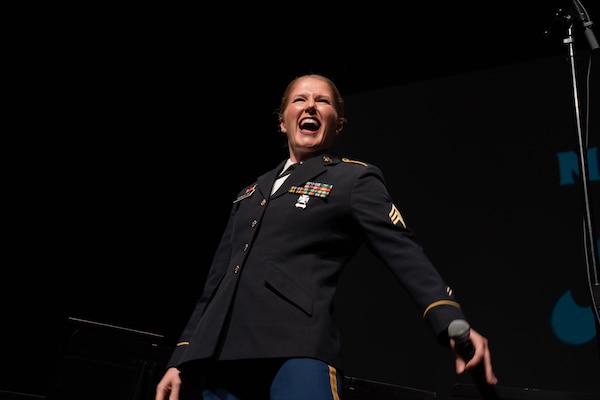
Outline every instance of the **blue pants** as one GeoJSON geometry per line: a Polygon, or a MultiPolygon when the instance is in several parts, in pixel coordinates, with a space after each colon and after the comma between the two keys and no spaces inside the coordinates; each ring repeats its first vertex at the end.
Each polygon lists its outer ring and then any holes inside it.
{"type": "Polygon", "coordinates": [[[334,368],[319,360],[308,358],[293,358],[285,360],[251,360],[224,362],[217,362],[218,366],[208,373],[208,379],[202,394],[202,400],[339,400],[342,392],[342,375],[334,368]]]}

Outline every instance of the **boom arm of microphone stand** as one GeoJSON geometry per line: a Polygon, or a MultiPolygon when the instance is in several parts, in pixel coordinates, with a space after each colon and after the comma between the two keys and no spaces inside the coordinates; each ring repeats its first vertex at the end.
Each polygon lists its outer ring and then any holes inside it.
{"type": "Polygon", "coordinates": [[[577,21],[580,23],[585,37],[592,51],[599,49],[600,47],[592,29],[593,23],[589,15],[579,0],[571,0],[573,7],[569,10],[569,14],[577,21]]]}

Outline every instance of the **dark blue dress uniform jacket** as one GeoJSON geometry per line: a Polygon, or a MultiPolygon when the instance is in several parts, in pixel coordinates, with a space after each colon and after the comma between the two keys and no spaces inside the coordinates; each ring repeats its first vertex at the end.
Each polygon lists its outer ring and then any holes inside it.
{"type": "Polygon", "coordinates": [[[274,182],[285,163],[259,177],[257,182],[243,189],[234,201],[229,220],[207,276],[204,290],[167,365],[180,367],[190,361],[211,358],[229,360],[253,358],[313,357],[341,369],[340,336],[332,314],[334,296],[338,278],[344,267],[363,243],[391,269],[414,300],[435,335],[443,334],[452,320],[465,317],[448,287],[408,230],[386,187],[381,171],[375,166],[326,154],[321,154],[303,162],[271,197],[270,192],[274,182]]]}

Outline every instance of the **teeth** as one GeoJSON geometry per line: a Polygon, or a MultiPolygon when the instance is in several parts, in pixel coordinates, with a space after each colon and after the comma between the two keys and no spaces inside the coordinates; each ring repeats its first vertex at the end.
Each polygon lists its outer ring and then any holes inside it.
{"type": "Polygon", "coordinates": [[[319,121],[315,119],[311,118],[306,118],[300,122],[300,128],[304,129],[308,129],[315,130],[319,128],[319,121]]]}

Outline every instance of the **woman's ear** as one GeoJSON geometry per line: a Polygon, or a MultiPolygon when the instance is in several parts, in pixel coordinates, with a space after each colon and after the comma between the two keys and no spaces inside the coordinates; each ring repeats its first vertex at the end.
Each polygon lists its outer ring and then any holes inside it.
{"type": "Polygon", "coordinates": [[[344,126],[344,119],[340,119],[338,122],[337,128],[336,130],[336,134],[339,134],[342,130],[344,126]]]}

